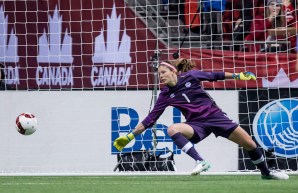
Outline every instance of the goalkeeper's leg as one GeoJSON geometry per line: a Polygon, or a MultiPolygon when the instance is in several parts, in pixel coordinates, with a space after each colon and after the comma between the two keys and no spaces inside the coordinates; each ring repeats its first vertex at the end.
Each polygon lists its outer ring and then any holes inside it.
{"type": "Polygon", "coordinates": [[[253,163],[260,169],[262,176],[263,179],[288,179],[288,175],[283,173],[277,173],[271,172],[268,168],[263,155],[259,149],[258,149],[256,144],[245,130],[239,126],[230,134],[229,139],[230,140],[238,144],[248,151],[248,153],[253,163]]]}
{"type": "Polygon", "coordinates": [[[191,175],[196,175],[203,171],[209,170],[210,164],[204,161],[203,159],[196,150],[190,140],[194,135],[195,133],[193,128],[189,125],[182,123],[178,123],[180,124],[175,124],[169,127],[168,129],[168,133],[169,135],[177,146],[184,152],[194,159],[197,163],[195,168],[191,173],[191,175]]]}

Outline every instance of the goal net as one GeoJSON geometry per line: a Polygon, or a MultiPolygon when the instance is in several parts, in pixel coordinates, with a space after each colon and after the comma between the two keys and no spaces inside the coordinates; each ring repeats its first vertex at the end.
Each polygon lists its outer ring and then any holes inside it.
{"type": "MultiPolygon", "coordinates": [[[[74,0],[70,1],[54,0],[36,0],[26,1],[0,0],[0,89],[0,131],[1,174],[93,174],[123,171],[166,171],[189,172],[194,166],[194,161],[181,151],[173,142],[166,131],[169,125],[186,121],[178,109],[169,107],[152,128],[146,130],[120,152],[112,145],[115,139],[130,132],[152,109],[161,86],[158,80],[156,69],[160,61],[187,58],[196,62],[198,70],[209,71],[223,71],[235,73],[250,71],[257,75],[257,81],[239,81],[231,80],[202,83],[206,90],[229,117],[239,123],[252,137],[262,151],[270,168],[297,172],[298,138],[298,72],[296,48],[296,33],[297,16],[296,2],[279,4],[280,1],[240,1],[154,0],[74,0]],[[26,137],[15,130],[17,116],[25,112],[30,112],[36,116],[38,123],[37,132],[26,137]],[[267,16],[272,8],[280,11],[274,18],[267,16]]],[[[213,134],[195,146],[202,157],[212,164],[211,172],[246,171],[257,171],[243,148],[221,137],[216,138],[213,134]]]]}

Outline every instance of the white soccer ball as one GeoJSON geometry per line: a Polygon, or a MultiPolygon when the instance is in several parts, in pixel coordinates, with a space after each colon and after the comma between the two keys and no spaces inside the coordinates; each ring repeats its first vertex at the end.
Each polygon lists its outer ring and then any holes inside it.
{"type": "Polygon", "coordinates": [[[37,120],[35,116],[33,114],[29,113],[21,113],[16,119],[16,128],[19,133],[23,135],[30,135],[34,133],[36,131],[37,127],[37,120]]]}

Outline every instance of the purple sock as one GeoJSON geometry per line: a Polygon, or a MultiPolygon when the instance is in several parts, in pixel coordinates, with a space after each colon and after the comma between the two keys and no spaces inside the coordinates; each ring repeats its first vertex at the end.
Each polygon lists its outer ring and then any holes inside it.
{"type": "Polygon", "coordinates": [[[195,160],[198,161],[199,159],[199,161],[203,160],[196,150],[195,149],[192,143],[187,139],[179,132],[171,136],[171,137],[174,142],[178,147],[179,148],[186,153],[195,160]]]}
{"type": "Polygon", "coordinates": [[[270,171],[268,168],[263,155],[259,149],[257,148],[254,149],[250,151],[248,151],[248,153],[252,161],[260,170],[263,176],[264,175],[269,175],[270,171]]]}

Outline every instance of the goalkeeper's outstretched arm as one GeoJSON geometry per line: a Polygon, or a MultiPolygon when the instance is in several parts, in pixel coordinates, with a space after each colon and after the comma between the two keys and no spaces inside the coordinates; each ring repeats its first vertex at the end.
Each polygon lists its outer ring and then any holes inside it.
{"type": "Polygon", "coordinates": [[[122,151],[123,148],[131,141],[135,138],[135,136],[141,133],[146,129],[142,123],[138,124],[134,130],[130,133],[124,136],[121,136],[119,137],[115,140],[113,145],[120,151],[122,151]]]}

